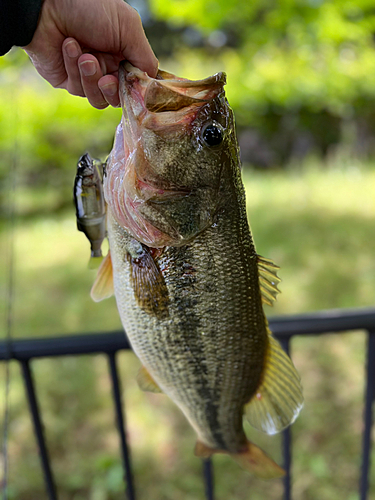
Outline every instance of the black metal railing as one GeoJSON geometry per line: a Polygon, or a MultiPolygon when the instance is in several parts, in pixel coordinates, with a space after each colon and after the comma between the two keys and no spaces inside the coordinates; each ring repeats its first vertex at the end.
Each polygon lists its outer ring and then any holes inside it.
{"type": "MultiPolygon", "coordinates": [[[[49,500],[57,500],[57,493],[47,448],[44,436],[43,427],[30,365],[31,360],[38,358],[90,354],[104,354],[108,357],[110,375],[112,383],[113,399],[119,435],[126,485],[126,495],[129,500],[135,500],[136,497],[129,450],[126,438],[125,420],[121,398],[120,382],[116,362],[116,355],[118,351],[130,349],[130,345],[122,330],[114,332],[78,335],[50,338],[24,339],[0,342],[0,360],[16,360],[21,364],[30,411],[39,448],[44,477],[49,500]]],[[[364,410],[364,425],[362,451],[361,476],[359,488],[360,500],[368,500],[371,444],[371,430],[373,423],[373,404],[375,400],[375,309],[368,310],[338,310],[293,316],[275,317],[269,321],[271,329],[276,337],[280,340],[285,350],[289,353],[291,337],[296,336],[313,335],[354,330],[363,330],[367,332],[366,384],[364,410]]],[[[290,429],[284,430],[283,448],[284,467],[287,473],[284,479],[284,500],[291,500],[291,480],[292,450],[290,429]]],[[[214,482],[212,461],[203,461],[203,474],[206,500],[214,500],[214,482]]]]}

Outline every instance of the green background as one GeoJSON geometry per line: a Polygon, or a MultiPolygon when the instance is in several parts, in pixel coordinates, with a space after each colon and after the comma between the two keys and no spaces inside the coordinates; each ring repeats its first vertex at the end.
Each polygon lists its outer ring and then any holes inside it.
{"type": "MultiPolygon", "coordinates": [[[[244,160],[244,174],[249,219],[259,253],[279,263],[282,293],[273,309],[267,307],[267,314],[289,314],[325,309],[373,306],[375,297],[375,201],[374,134],[375,52],[374,43],[375,11],[371,1],[263,1],[151,0],[150,5],[137,2],[147,33],[163,68],[188,78],[202,78],[220,70],[228,73],[227,97],[235,113],[244,160]]],[[[96,273],[87,269],[89,246],[83,235],[76,230],[72,193],[77,158],[86,151],[103,160],[109,152],[121,113],[119,109],[94,110],[84,100],[52,88],[38,76],[22,51],[16,48],[0,60],[0,180],[1,184],[0,303],[0,331],[6,334],[9,306],[9,264],[14,255],[14,292],[11,302],[11,333],[14,338],[65,335],[81,332],[106,331],[121,328],[113,298],[95,305],[88,294],[96,273]]],[[[359,476],[364,384],[365,334],[360,331],[307,339],[295,338],[292,343],[293,359],[302,377],[306,404],[293,429],[293,498],[300,500],[356,500],[359,476]]],[[[101,356],[34,361],[32,366],[61,500],[109,500],[122,498],[123,483],[106,360],[101,356]]],[[[134,378],[140,364],[131,352],[119,355],[130,442],[139,498],[150,500],[192,500],[204,498],[200,461],[192,455],[196,436],[180,413],[165,396],[141,393],[134,378]]],[[[45,498],[42,475],[18,364],[11,363],[9,443],[9,498],[24,500],[45,498]]],[[[262,482],[246,474],[226,456],[214,457],[218,500],[281,499],[281,481],[262,482]]],[[[281,461],[280,436],[266,437],[247,427],[248,437],[268,451],[276,460],[281,461]]],[[[375,495],[375,476],[372,468],[370,497],[375,495]]],[[[3,416],[5,386],[2,381],[0,403],[3,416]]]]}

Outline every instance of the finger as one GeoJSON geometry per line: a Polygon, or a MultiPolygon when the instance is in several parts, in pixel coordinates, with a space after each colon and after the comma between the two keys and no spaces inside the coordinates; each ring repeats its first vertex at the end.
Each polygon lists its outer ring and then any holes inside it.
{"type": "Polygon", "coordinates": [[[90,51],[97,59],[102,70],[103,75],[114,74],[118,72],[120,62],[124,59],[122,56],[101,52],[96,52],[90,51]]]}
{"type": "Polygon", "coordinates": [[[70,94],[80,96],[85,96],[81,82],[81,77],[80,72],[78,66],[78,60],[82,53],[81,48],[76,40],[72,38],[66,38],[63,43],[62,48],[64,63],[68,78],[67,77],[66,88],[70,94]]]}
{"type": "Polygon", "coordinates": [[[158,69],[158,60],[153,52],[144,32],[140,16],[136,10],[124,2],[123,3],[123,8],[126,12],[120,24],[121,36],[120,41],[122,48],[122,54],[129,62],[143,71],[147,72],[150,77],[156,77],[158,69]]]}
{"type": "Polygon", "coordinates": [[[103,109],[108,106],[108,104],[98,86],[98,81],[103,75],[103,74],[98,61],[92,54],[84,54],[78,59],[78,63],[81,79],[81,81],[84,93],[92,106],[98,109],[103,109]]]}
{"type": "Polygon", "coordinates": [[[120,104],[119,93],[118,78],[113,75],[105,75],[98,81],[98,85],[104,97],[109,104],[114,107],[118,107],[120,104]]]}

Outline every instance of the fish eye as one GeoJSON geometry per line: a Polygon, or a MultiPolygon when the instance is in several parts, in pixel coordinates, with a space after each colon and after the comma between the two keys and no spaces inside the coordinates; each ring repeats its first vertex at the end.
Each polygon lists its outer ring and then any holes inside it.
{"type": "Polygon", "coordinates": [[[201,136],[204,142],[207,146],[212,147],[217,146],[221,144],[224,138],[224,132],[222,128],[218,123],[214,122],[210,122],[205,125],[201,132],[201,136]]]}

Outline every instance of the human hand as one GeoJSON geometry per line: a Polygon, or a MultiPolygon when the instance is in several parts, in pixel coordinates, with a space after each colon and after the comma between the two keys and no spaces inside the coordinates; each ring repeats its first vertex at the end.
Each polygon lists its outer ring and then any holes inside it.
{"type": "Polygon", "coordinates": [[[102,109],[110,105],[119,106],[117,73],[120,61],[126,59],[135,66],[148,73],[152,77],[156,77],[158,62],[145,36],[139,15],[136,11],[122,0],[50,0],[44,0],[37,29],[30,44],[24,47],[36,69],[53,87],[66,89],[71,94],[86,97],[95,108],[102,109]]]}

